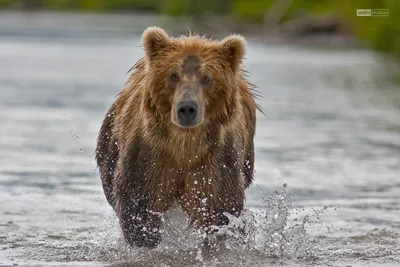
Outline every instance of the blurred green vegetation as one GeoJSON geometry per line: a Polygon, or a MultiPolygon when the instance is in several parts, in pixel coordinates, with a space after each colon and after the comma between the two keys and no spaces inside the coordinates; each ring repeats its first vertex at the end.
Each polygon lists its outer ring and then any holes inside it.
{"type": "Polygon", "coordinates": [[[36,9],[75,10],[96,12],[115,11],[130,12],[134,11],[159,13],[174,16],[179,16],[183,15],[198,18],[209,14],[228,15],[237,22],[245,22],[261,24],[265,24],[266,14],[275,12],[279,13],[276,23],[283,23],[305,15],[311,16],[315,15],[334,14],[349,27],[356,36],[365,41],[373,48],[380,51],[390,52],[400,57],[400,13],[400,0],[283,0],[0,0],[0,8],[25,9],[31,10],[36,9]],[[356,16],[356,9],[389,9],[390,15],[386,17],[362,17],[356,16]]]}
{"type": "Polygon", "coordinates": [[[356,36],[364,40],[368,40],[374,49],[385,52],[391,52],[400,57],[400,20],[398,19],[400,15],[400,0],[364,0],[362,1],[343,1],[336,9],[339,15],[352,26],[356,36]],[[389,9],[389,17],[358,17],[354,15],[356,9],[361,9],[359,8],[378,9],[389,9]]]}

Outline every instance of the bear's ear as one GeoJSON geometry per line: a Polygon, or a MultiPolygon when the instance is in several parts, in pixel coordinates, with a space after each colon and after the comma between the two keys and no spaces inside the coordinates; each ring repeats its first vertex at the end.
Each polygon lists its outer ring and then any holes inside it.
{"type": "Polygon", "coordinates": [[[240,35],[231,35],[221,41],[220,43],[222,55],[224,56],[229,63],[234,73],[239,69],[241,63],[244,56],[246,52],[246,40],[240,35]]]}
{"type": "Polygon", "coordinates": [[[160,54],[161,51],[166,48],[169,43],[170,43],[170,39],[164,30],[158,27],[153,26],[155,27],[149,27],[144,31],[142,36],[142,40],[147,59],[151,61],[160,54]]]}

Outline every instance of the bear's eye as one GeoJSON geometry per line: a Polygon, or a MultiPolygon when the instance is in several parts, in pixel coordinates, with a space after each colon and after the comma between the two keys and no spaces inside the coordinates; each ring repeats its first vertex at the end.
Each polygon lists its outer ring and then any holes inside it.
{"type": "Polygon", "coordinates": [[[208,75],[203,75],[201,78],[201,83],[205,85],[209,85],[211,81],[211,77],[208,75]]]}
{"type": "Polygon", "coordinates": [[[172,82],[178,82],[179,80],[179,75],[178,74],[174,72],[175,73],[170,74],[169,80],[172,82]]]}

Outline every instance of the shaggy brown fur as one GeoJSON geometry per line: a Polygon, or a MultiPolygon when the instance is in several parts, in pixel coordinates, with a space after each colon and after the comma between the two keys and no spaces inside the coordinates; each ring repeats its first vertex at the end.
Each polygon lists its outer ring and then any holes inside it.
{"type": "Polygon", "coordinates": [[[254,150],[253,138],[255,133],[256,111],[258,107],[255,101],[251,84],[246,81],[241,65],[245,52],[245,41],[241,36],[233,35],[219,42],[210,40],[197,36],[184,36],[177,38],[169,38],[161,28],[150,27],[143,34],[145,57],[137,62],[125,87],[107,113],[99,133],[96,157],[106,198],[117,214],[126,241],[131,245],[155,247],[161,240],[159,229],[161,221],[160,214],[166,212],[174,203],[178,203],[189,216],[191,224],[201,228],[208,232],[212,232],[210,226],[219,226],[229,223],[223,211],[239,216],[243,208],[245,197],[245,189],[253,182],[254,150]],[[198,119],[194,128],[183,128],[173,121],[177,98],[190,82],[193,96],[199,100],[199,115],[202,111],[203,120],[198,119]],[[168,78],[173,70],[182,76],[182,81],[172,85],[168,78]],[[196,63],[185,72],[182,64],[191,60],[196,63]],[[212,78],[199,80],[203,72],[212,78]]]}

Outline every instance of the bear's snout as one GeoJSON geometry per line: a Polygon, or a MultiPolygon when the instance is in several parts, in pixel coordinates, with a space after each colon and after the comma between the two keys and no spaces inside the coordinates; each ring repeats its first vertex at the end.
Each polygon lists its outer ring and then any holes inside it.
{"type": "Polygon", "coordinates": [[[183,126],[191,126],[195,124],[196,122],[196,118],[198,114],[198,106],[196,102],[194,101],[180,101],[178,104],[177,111],[177,115],[179,119],[179,124],[183,126]]]}

